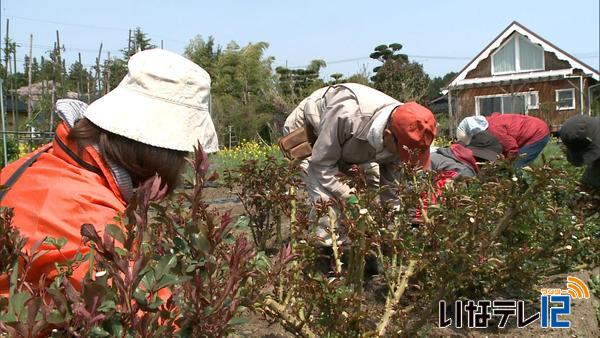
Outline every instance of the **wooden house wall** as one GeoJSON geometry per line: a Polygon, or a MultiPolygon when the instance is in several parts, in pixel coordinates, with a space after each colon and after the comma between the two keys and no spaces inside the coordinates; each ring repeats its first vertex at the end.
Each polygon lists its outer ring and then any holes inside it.
{"type": "MultiPolygon", "coordinates": [[[[468,72],[465,78],[467,79],[487,77],[492,77],[491,70],[491,53],[490,56],[485,59],[480,61],[476,68],[468,72]]],[[[545,71],[551,70],[570,69],[570,65],[567,61],[561,60],[552,52],[545,51],[544,54],[545,71]]]]}
{"type": "MultiPolygon", "coordinates": [[[[551,81],[489,86],[485,87],[471,88],[452,91],[452,107],[454,118],[459,121],[468,116],[475,115],[476,111],[476,96],[496,95],[534,91],[538,91],[539,109],[533,109],[528,111],[528,115],[539,117],[544,120],[550,125],[557,124],[561,124],[568,118],[580,112],[580,102],[579,79],[575,78],[551,81]],[[556,110],[556,90],[575,88],[575,109],[565,110],[556,110]]],[[[583,99],[584,112],[587,112],[587,79],[584,78],[583,99]]]]}

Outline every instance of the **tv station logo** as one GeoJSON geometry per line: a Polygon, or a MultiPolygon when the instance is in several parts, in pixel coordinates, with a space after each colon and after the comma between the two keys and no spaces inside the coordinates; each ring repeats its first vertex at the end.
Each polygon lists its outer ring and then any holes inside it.
{"type": "Polygon", "coordinates": [[[454,302],[454,310],[450,311],[445,300],[439,301],[439,311],[438,326],[442,328],[452,326],[459,328],[465,327],[472,328],[487,328],[492,317],[499,317],[498,328],[505,328],[512,315],[516,319],[516,328],[523,328],[539,320],[541,328],[571,328],[571,322],[565,317],[571,314],[571,300],[576,299],[590,299],[590,292],[588,287],[580,278],[568,276],[566,282],[566,289],[550,288],[542,288],[540,296],[540,311],[528,315],[525,310],[525,302],[521,300],[458,300],[454,302]]]}

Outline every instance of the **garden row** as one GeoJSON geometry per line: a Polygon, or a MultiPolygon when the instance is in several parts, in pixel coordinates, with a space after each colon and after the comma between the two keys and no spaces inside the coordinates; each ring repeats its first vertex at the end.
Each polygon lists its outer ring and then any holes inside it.
{"type": "MultiPolygon", "coordinates": [[[[105,225],[83,225],[81,230],[94,251],[57,265],[57,276],[51,283],[27,283],[23,277],[43,252],[18,253],[23,243],[11,221],[11,210],[2,210],[0,230],[0,273],[9,275],[10,295],[0,298],[0,331],[12,336],[190,336],[222,336],[235,331],[237,325],[244,322],[243,315],[251,311],[278,323],[295,336],[376,336],[426,333],[436,322],[439,300],[480,299],[535,299],[539,294],[538,281],[544,276],[598,265],[600,242],[600,216],[597,211],[598,197],[580,187],[574,169],[567,166],[561,153],[543,157],[537,165],[516,173],[507,161],[484,166],[481,178],[455,181],[445,188],[439,203],[423,208],[422,195],[436,193],[435,174],[400,167],[401,178],[395,187],[401,205],[396,210],[376,203],[378,191],[368,190],[358,169],[347,181],[357,189],[358,204],[332,203],[342,210],[339,221],[347,231],[351,244],[333,247],[329,266],[322,268],[323,252],[313,246],[312,230],[313,226],[296,166],[272,155],[277,149],[251,146],[255,153],[227,151],[213,159],[222,176],[212,175],[206,154],[198,151],[188,174],[190,189],[183,189],[165,201],[157,178],[145,183],[116,225],[107,225],[104,232],[96,232],[105,225]],[[218,179],[238,195],[245,209],[251,236],[236,229],[238,225],[228,212],[219,212],[203,199],[205,182],[218,179]],[[80,287],[72,284],[69,277],[78,265],[90,263],[89,274],[80,287]],[[365,258],[376,259],[381,272],[377,279],[365,278],[365,258]],[[415,208],[423,209],[421,226],[411,226],[415,208]],[[379,292],[371,292],[377,280],[379,292]]],[[[59,250],[64,246],[64,239],[46,239],[59,250]]],[[[318,205],[319,214],[327,214],[331,205],[318,205]]]]}

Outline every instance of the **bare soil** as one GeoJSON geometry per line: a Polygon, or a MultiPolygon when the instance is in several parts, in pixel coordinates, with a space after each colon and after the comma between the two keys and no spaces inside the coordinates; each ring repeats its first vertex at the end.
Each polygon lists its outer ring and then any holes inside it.
{"type": "MultiPolygon", "coordinates": [[[[600,337],[600,330],[596,312],[600,310],[600,299],[592,293],[591,299],[574,299],[571,303],[571,315],[563,318],[571,320],[571,329],[545,329],[540,327],[539,320],[522,329],[513,327],[500,330],[451,329],[440,329],[435,322],[431,322],[429,330],[424,333],[429,337],[570,337],[600,337]]],[[[250,312],[245,315],[247,322],[239,326],[233,337],[294,337],[285,331],[282,326],[277,323],[271,323],[262,316],[250,312]]],[[[244,209],[241,203],[226,188],[219,187],[215,188],[205,188],[204,193],[205,201],[220,211],[230,211],[232,216],[236,217],[244,214],[244,209]]],[[[587,283],[592,275],[600,275],[600,267],[591,270],[586,270],[565,274],[561,274],[545,278],[541,285],[545,287],[564,288],[567,275],[578,277],[587,283]]],[[[372,285],[366,285],[365,292],[370,303],[376,306],[383,306],[384,300],[376,286],[372,285]]],[[[515,321],[511,316],[510,320],[515,321]]]]}

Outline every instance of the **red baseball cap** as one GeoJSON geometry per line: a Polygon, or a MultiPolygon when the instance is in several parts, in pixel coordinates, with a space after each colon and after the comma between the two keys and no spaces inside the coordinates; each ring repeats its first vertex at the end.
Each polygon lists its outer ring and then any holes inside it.
{"type": "Polygon", "coordinates": [[[429,148],[436,134],[436,121],[432,112],[425,107],[415,102],[409,102],[395,108],[391,115],[390,128],[396,142],[396,147],[403,162],[422,166],[424,168],[429,168],[430,162],[430,153],[429,148]]]}

